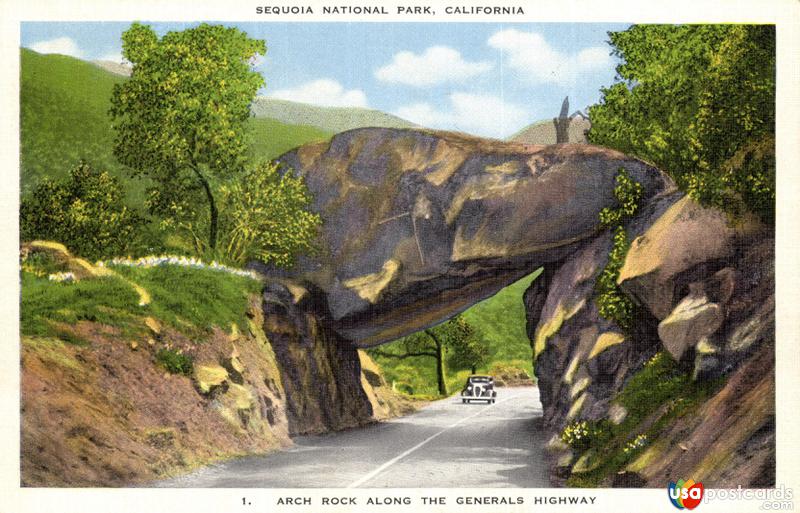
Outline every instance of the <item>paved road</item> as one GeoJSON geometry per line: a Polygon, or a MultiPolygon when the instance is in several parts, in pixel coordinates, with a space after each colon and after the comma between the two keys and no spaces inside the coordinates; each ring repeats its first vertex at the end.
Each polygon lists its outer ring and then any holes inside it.
{"type": "Polygon", "coordinates": [[[497,402],[491,406],[484,403],[462,404],[457,396],[435,402],[411,415],[353,430],[322,435],[295,438],[293,448],[265,456],[243,458],[208,467],[186,476],[156,483],[158,487],[372,488],[549,487],[543,448],[545,442],[540,425],[542,412],[536,387],[499,388],[497,402]]]}

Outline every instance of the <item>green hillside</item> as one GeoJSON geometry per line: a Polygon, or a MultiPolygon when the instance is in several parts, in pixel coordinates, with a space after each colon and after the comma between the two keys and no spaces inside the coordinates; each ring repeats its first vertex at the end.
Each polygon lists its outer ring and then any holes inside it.
{"type": "MultiPolygon", "coordinates": [[[[87,62],[61,55],[42,55],[27,49],[21,49],[21,89],[20,96],[21,120],[21,187],[23,195],[43,177],[61,178],[81,159],[122,179],[132,204],[140,206],[145,183],[140,179],[131,179],[123,166],[118,164],[112,153],[114,136],[108,112],[112,87],[126,78],[87,62]]],[[[270,159],[306,142],[325,140],[333,134],[314,127],[282,122],[274,119],[252,118],[250,122],[253,157],[270,159]]]]}
{"type": "Polygon", "coordinates": [[[377,110],[349,107],[324,107],[264,97],[257,97],[252,106],[252,111],[257,118],[270,118],[285,122],[289,122],[312,126],[328,132],[337,133],[352,129],[366,127],[409,128],[417,127],[417,125],[398,117],[377,110]]]}
{"type": "Polygon", "coordinates": [[[536,277],[540,274],[542,270],[538,270],[533,273],[503,289],[493,296],[473,306],[463,314],[469,322],[480,329],[491,350],[491,360],[497,362],[524,362],[524,369],[532,371],[532,355],[530,343],[525,328],[525,311],[522,299],[524,293],[536,277]]]}
{"type": "Polygon", "coordinates": [[[309,142],[328,140],[334,134],[314,127],[301,124],[291,124],[268,118],[250,118],[249,127],[253,143],[251,147],[251,157],[257,159],[271,160],[296,147],[309,142]]]}
{"type": "MultiPolygon", "coordinates": [[[[491,372],[499,366],[510,366],[524,370],[532,377],[532,349],[525,330],[526,320],[522,296],[534,279],[542,272],[539,270],[506,287],[493,296],[478,303],[462,313],[471,324],[479,329],[489,349],[490,355],[489,362],[486,366],[478,368],[478,372],[491,372]]],[[[434,359],[427,357],[411,357],[400,359],[382,356],[370,350],[371,355],[381,368],[387,380],[395,385],[399,390],[423,396],[437,396],[437,383],[434,359]]],[[[454,393],[459,391],[470,371],[450,369],[446,376],[449,393],[454,393]]],[[[391,343],[380,348],[382,352],[392,352],[391,343]]]]}
{"type": "MultiPolygon", "coordinates": [[[[110,106],[110,97],[114,84],[121,82],[125,78],[107,72],[92,64],[70,57],[59,55],[41,55],[26,49],[21,50],[20,114],[21,188],[23,194],[29,190],[44,176],[61,178],[81,159],[85,159],[95,166],[105,169],[117,176],[124,177],[124,171],[112,155],[113,133],[107,112],[110,106]]],[[[139,194],[143,187],[137,183],[135,189],[139,194]]]]}

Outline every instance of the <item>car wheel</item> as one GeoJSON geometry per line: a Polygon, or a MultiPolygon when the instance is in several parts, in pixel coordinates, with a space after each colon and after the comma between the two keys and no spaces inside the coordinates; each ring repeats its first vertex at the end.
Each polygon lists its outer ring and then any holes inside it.
{"type": "Polygon", "coordinates": [[[465,404],[467,403],[467,400],[466,399],[462,399],[462,403],[465,404]]]}

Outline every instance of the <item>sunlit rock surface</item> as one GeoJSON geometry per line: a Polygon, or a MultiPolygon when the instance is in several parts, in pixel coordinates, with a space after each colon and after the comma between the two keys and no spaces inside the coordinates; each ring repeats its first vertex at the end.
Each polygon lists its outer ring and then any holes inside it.
{"type": "Polygon", "coordinates": [[[601,209],[615,205],[613,194],[616,172],[622,167],[644,187],[646,199],[674,187],[664,174],[640,161],[610,150],[584,145],[535,146],[476,138],[448,132],[370,128],[345,132],[324,143],[306,145],[281,157],[280,161],[304,177],[314,197],[314,209],[323,215],[322,249],[316,257],[303,259],[290,278],[322,296],[334,330],[361,347],[382,343],[439,322],[485,298],[539,266],[563,260],[599,234],[598,215],[601,209]]]}

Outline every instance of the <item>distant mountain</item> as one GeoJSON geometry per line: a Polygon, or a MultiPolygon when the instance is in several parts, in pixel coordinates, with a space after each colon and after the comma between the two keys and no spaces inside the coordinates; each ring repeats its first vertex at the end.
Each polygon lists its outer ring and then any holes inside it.
{"type": "MultiPolygon", "coordinates": [[[[542,144],[544,145],[556,143],[556,130],[552,119],[535,122],[506,139],[513,142],[520,142],[526,144],[542,144]]],[[[569,143],[577,143],[588,144],[585,132],[589,130],[591,126],[591,122],[581,113],[572,114],[568,132],[569,143]]]]}
{"type": "Polygon", "coordinates": [[[103,69],[117,75],[128,77],[131,75],[132,70],[131,65],[108,60],[95,60],[90,62],[103,69]]]}
{"type": "Polygon", "coordinates": [[[329,132],[337,133],[352,129],[366,127],[409,128],[419,127],[413,123],[393,115],[376,110],[353,107],[325,107],[265,97],[257,97],[252,106],[252,111],[257,118],[270,118],[283,122],[311,126],[329,132]]]}
{"type": "MultiPolygon", "coordinates": [[[[262,96],[256,98],[252,107],[252,112],[256,118],[268,118],[284,123],[313,127],[328,133],[337,133],[351,129],[368,127],[407,128],[419,127],[418,125],[393,115],[377,110],[354,107],[325,107],[262,96]]],[[[105,70],[117,75],[127,77],[131,74],[131,65],[104,60],[98,60],[91,63],[105,70]]]]}

